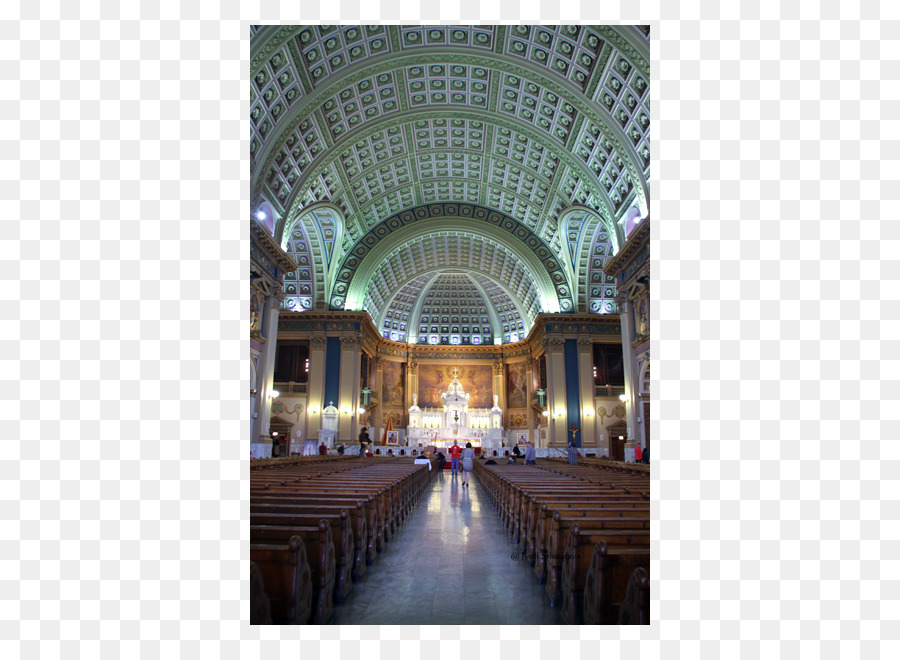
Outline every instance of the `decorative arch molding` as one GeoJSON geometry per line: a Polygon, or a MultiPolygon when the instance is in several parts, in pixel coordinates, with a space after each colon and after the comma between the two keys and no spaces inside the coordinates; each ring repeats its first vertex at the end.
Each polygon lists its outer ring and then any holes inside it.
{"type": "MultiPolygon", "coordinates": [[[[379,293],[384,288],[377,285],[376,277],[382,285],[388,284],[393,291],[399,291],[417,275],[425,273],[432,269],[448,273],[452,271],[459,273],[461,266],[455,263],[441,263],[438,257],[432,265],[407,272],[395,265],[396,259],[411,248],[425,249],[424,242],[439,242],[454,238],[481,245],[486,250],[499,251],[511,258],[515,265],[514,270],[507,275],[527,278],[528,289],[522,292],[520,279],[518,288],[514,293],[508,285],[501,288],[511,299],[523,302],[529,311],[536,302],[544,310],[548,294],[553,304],[559,303],[552,287],[538,275],[544,267],[529,253],[521,253],[521,247],[513,244],[503,235],[494,235],[491,227],[476,233],[471,225],[467,226],[459,223],[448,225],[446,220],[430,220],[414,228],[409,228],[400,238],[392,237],[389,242],[377,247],[370,260],[363,268],[362,278],[353,287],[362,286],[365,290],[358,292],[369,308],[369,300],[379,297],[378,308],[384,307],[390,297],[379,293]],[[387,273],[392,276],[390,282],[385,282],[387,273]],[[395,277],[399,272],[402,278],[395,277]]],[[[492,283],[502,280],[500,272],[495,269],[485,269],[471,262],[462,269],[486,276],[492,283]]],[[[534,313],[529,313],[527,318],[533,318],[534,313]]],[[[433,245],[429,249],[440,249],[433,245]]]]}
{"type": "Polygon", "coordinates": [[[576,252],[577,257],[574,267],[577,280],[586,284],[579,291],[577,303],[579,311],[600,313],[615,313],[615,305],[610,312],[604,309],[592,309],[592,300],[603,299],[614,299],[616,291],[614,282],[607,282],[601,269],[608,259],[619,251],[624,242],[620,226],[599,215],[592,209],[580,206],[581,211],[587,211],[587,216],[576,252]],[[610,287],[612,291],[612,295],[605,295],[610,287]],[[610,244],[612,249],[612,254],[610,254],[610,244]]]}
{"type": "Polygon", "coordinates": [[[313,309],[327,309],[326,291],[331,289],[341,256],[341,246],[345,229],[345,220],[343,212],[338,206],[329,202],[319,202],[304,208],[293,216],[290,221],[279,224],[276,229],[282,248],[289,252],[288,245],[291,240],[296,239],[295,230],[299,227],[307,240],[312,260],[314,296],[313,309]],[[326,213],[333,220],[328,226],[322,227],[322,219],[326,213]]]}
{"type": "MultiPolygon", "coordinates": [[[[515,117],[477,111],[473,109],[451,106],[439,109],[432,107],[412,113],[393,114],[366,122],[363,126],[342,136],[313,163],[309,165],[286,197],[277,203],[289,210],[283,215],[290,216],[300,212],[303,208],[303,196],[313,182],[336,171],[339,179],[345,175],[340,170],[341,154],[354,145],[382,132],[389,127],[400,126],[411,132],[416,122],[443,119],[458,119],[466,121],[480,121],[494,130],[509,129],[529,139],[557,157],[561,166],[569,168],[583,184],[589,200],[596,205],[595,212],[615,217],[616,213],[607,191],[594,171],[578,157],[569,152],[563,144],[556,143],[547,135],[532,125],[515,117]]],[[[630,194],[644,186],[643,175],[632,172],[633,164],[627,151],[627,143],[610,139],[610,143],[621,158],[633,186],[630,194]]],[[[456,149],[455,153],[470,153],[488,161],[497,161],[512,167],[521,167],[520,163],[486,152],[468,152],[464,149],[456,149]]],[[[267,164],[267,169],[258,171],[256,186],[261,190],[268,190],[266,183],[268,174],[274,171],[272,164],[267,164]]],[[[342,188],[334,194],[339,196],[347,193],[348,189],[342,183],[342,188]]],[[[410,157],[408,153],[391,159],[390,163],[410,157]]],[[[601,124],[594,123],[599,129],[601,124]]]]}
{"type": "Polygon", "coordinates": [[[639,373],[638,388],[640,393],[646,395],[650,394],[649,384],[650,380],[650,373],[651,365],[649,355],[648,353],[643,360],[639,368],[639,373]]]}
{"type": "MultiPolygon", "coordinates": [[[[470,272],[461,272],[458,268],[446,267],[429,274],[425,283],[421,288],[422,294],[417,299],[410,314],[406,332],[406,341],[411,344],[410,337],[414,334],[417,339],[421,339],[418,332],[419,320],[425,299],[425,295],[441,275],[450,274],[461,274],[466,275],[468,279],[483,297],[486,304],[487,313],[492,329],[492,340],[503,339],[503,326],[494,304],[494,299],[485,289],[481,281],[470,272]]],[[[526,334],[533,321],[533,317],[523,306],[519,298],[492,274],[477,270],[478,275],[486,279],[499,288],[502,293],[506,295],[523,322],[529,324],[525,329],[526,334]]],[[[423,277],[422,274],[414,274],[399,282],[400,290],[390,299],[386,301],[384,307],[375,320],[377,326],[381,332],[387,313],[396,297],[407,284],[423,277]]]]}
{"type": "Polygon", "coordinates": [[[494,210],[469,204],[451,203],[438,203],[412,208],[399,213],[378,224],[363,237],[350,252],[341,265],[330,301],[331,309],[352,309],[362,303],[366,286],[376,263],[400,242],[411,238],[410,228],[416,226],[415,236],[435,230],[473,231],[490,236],[531,267],[542,296],[542,312],[574,312],[574,294],[564,266],[547,245],[536,234],[516,220],[494,210]],[[363,283],[356,279],[359,274],[363,274],[363,283]]]}

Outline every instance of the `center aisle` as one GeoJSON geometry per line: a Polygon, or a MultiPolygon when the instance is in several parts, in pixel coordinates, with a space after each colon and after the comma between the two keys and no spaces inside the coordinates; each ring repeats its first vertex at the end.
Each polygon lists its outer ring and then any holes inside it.
{"type": "Polygon", "coordinates": [[[501,526],[499,516],[473,474],[469,487],[463,487],[461,478],[453,476],[446,470],[437,476],[384,554],[376,557],[377,570],[369,572],[354,588],[346,603],[335,608],[334,624],[382,625],[409,624],[553,625],[561,623],[558,611],[549,607],[543,588],[534,577],[531,568],[520,554],[514,559],[515,547],[501,526]]]}

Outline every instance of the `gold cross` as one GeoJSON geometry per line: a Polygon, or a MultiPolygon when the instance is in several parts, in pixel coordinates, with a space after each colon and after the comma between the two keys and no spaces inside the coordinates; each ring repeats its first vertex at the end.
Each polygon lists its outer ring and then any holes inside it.
{"type": "Polygon", "coordinates": [[[454,377],[454,379],[456,379],[458,375],[458,368],[454,367],[452,372],[454,377]]]}
{"type": "Polygon", "coordinates": [[[580,431],[580,428],[576,428],[573,421],[569,430],[572,434],[573,438],[573,442],[574,442],[575,434],[576,432],[580,431]]]}

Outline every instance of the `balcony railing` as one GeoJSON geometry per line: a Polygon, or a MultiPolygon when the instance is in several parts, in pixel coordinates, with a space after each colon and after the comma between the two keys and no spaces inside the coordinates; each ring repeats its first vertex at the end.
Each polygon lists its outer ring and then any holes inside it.
{"type": "Polygon", "coordinates": [[[290,381],[291,382],[274,382],[274,388],[281,394],[307,394],[307,383],[290,381]]]}
{"type": "Polygon", "coordinates": [[[595,396],[602,397],[617,397],[620,395],[625,393],[625,386],[599,385],[595,385],[595,396]]]}

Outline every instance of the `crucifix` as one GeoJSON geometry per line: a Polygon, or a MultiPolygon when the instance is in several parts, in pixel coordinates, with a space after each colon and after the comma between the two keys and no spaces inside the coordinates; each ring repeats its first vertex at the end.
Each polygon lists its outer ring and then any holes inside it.
{"type": "Polygon", "coordinates": [[[579,430],[580,432],[580,428],[576,428],[573,422],[568,430],[572,433],[572,441],[574,444],[575,440],[575,435],[579,430]]]}
{"type": "Polygon", "coordinates": [[[458,376],[458,368],[456,367],[454,367],[452,371],[455,380],[458,376]]]}

